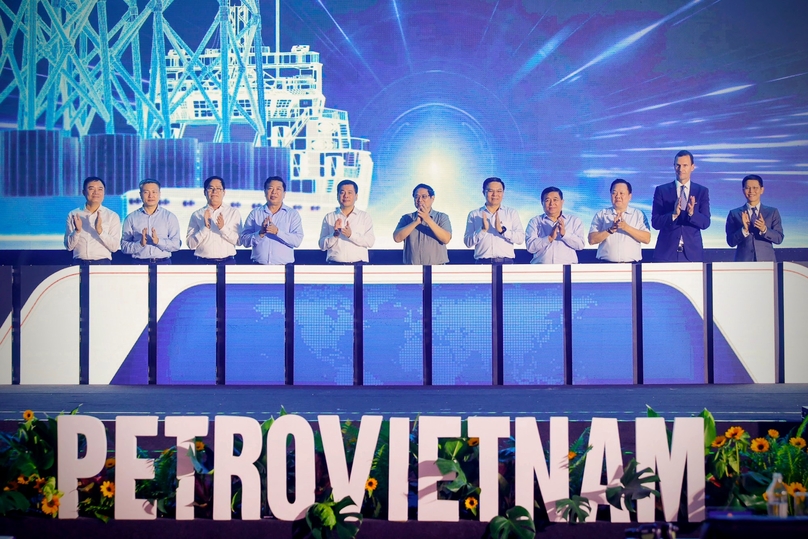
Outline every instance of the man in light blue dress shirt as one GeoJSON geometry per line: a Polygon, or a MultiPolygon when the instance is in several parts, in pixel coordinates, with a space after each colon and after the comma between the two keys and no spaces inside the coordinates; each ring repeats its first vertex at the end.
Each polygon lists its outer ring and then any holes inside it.
{"type": "Polygon", "coordinates": [[[173,213],[159,206],[160,196],[160,183],[154,179],[146,179],[139,182],[140,194],[143,206],[129,215],[124,219],[121,246],[121,252],[131,255],[133,264],[171,264],[171,253],[180,249],[181,241],[178,219],[173,213]]]}
{"type": "Polygon", "coordinates": [[[301,217],[296,210],[283,204],[286,191],[286,185],[283,179],[277,176],[268,177],[264,184],[264,190],[267,203],[252,210],[247,219],[241,234],[241,245],[252,249],[251,259],[255,263],[267,265],[278,265],[294,263],[294,251],[302,242],[304,236],[301,217]]]}
{"type": "Polygon", "coordinates": [[[578,263],[577,251],[583,249],[585,245],[582,221],[575,216],[563,214],[563,193],[558,187],[548,187],[540,194],[545,213],[534,217],[529,222],[526,232],[527,236],[526,245],[529,252],[535,254],[530,263],[561,264],[573,264],[578,263]]]}

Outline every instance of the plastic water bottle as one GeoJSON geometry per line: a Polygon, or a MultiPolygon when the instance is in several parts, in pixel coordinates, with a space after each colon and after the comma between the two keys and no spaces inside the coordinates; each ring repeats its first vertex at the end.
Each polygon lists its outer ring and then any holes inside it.
{"type": "Polygon", "coordinates": [[[767,496],[768,500],[767,505],[768,511],[768,515],[772,517],[787,518],[788,514],[788,493],[780,473],[774,473],[772,481],[767,490],[767,496]]]}

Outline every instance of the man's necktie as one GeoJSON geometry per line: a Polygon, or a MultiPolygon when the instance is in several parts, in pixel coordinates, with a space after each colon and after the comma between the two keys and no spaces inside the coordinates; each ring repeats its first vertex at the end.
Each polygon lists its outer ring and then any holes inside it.
{"type": "Polygon", "coordinates": [[[757,209],[753,207],[752,209],[752,213],[750,219],[750,228],[753,232],[754,230],[754,224],[758,217],[757,209]]]}
{"type": "Polygon", "coordinates": [[[678,201],[680,211],[685,211],[687,207],[687,201],[686,190],[684,186],[682,186],[680,191],[679,202],[678,201]]]}

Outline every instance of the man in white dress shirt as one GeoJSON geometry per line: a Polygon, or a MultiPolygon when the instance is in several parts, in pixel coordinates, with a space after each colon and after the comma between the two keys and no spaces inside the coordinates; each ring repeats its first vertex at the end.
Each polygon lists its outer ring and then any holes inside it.
{"type": "Polygon", "coordinates": [[[613,181],[610,188],[612,207],[600,210],[593,219],[588,236],[588,240],[591,245],[598,245],[597,259],[606,262],[638,262],[642,260],[641,244],[649,244],[651,237],[647,216],[640,210],[629,206],[632,196],[632,185],[624,179],[619,178],[613,181]]]}
{"type": "Polygon", "coordinates": [[[563,193],[558,187],[548,187],[542,191],[541,198],[545,213],[534,217],[530,220],[527,229],[527,250],[535,255],[530,263],[561,264],[573,264],[578,263],[577,251],[583,249],[585,244],[582,221],[575,216],[563,214],[563,193]]]}
{"type": "Polygon", "coordinates": [[[522,244],[525,240],[525,233],[517,211],[502,205],[505,189],[505,183],[500,178],[490,177],[484,180],[482,191],[486,199],[485,205],[468,213],[466,228],[464,235],[464,242],[467,247],[475,247],[474,258],[477,263],[488,264],[509,264],[514,262],[515,256],[514,244],[522,244]]]}
{"type": "Polygon", "coordinates": [[[84,207],[80,207],[70,212],[67,218],[66,229],[64,240],[65,247],[73,253],[73,265],[102,265],[111,264],[112,254],[120,249],[121,233],[121,223],[118,214],[102,205],[105,195],[105,183],[100,177],[89,177],[84,180],[82,192],[86,200],[84,207]]]}
{"type": "Polygon", "coordinates": [[[355,208],[355,204],[358,196],[358,186],[353,180],[342,180],[337,186],[337,198],[340,206],[336,210],[325,215],[323,219],[320,236],[318,244],[321,250],[327,251],[326,259],[328,263],[337,264],[360,264],[369,262],[368,249],[372,247],[375,242],[372,219],[369,214],[355,208]]]}
{"type": "Polygon", "coordinates": [[[210,263],[235,264],[236,247],[239,243],[242,222],[240,213],[236,208],[223,204],[225,193],[225,182],[220,176],[211,176],[205,180],[203,187],[207,205],[194,212],[191,216],[186,236],[186,242],[188,247],[195,250],[194,254],[200,263],[210,263]]]}

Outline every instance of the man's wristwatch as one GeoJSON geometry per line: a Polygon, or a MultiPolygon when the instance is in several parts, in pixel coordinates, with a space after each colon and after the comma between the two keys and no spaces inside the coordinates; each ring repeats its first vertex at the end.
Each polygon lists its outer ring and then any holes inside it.
{"type": "Polygon", "coordinates": [[[502,226],[501,229],[500,234],[504,234],[507,230],[508,229],[504,226],[502,226]]]}

